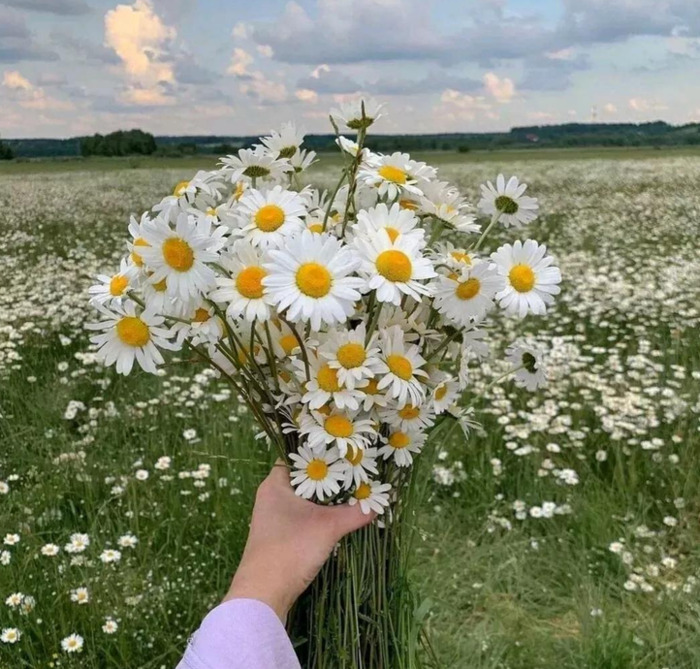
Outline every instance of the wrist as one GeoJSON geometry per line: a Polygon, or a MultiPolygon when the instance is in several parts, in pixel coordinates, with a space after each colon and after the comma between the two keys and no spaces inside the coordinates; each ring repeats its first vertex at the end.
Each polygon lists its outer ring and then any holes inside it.
{"type": "Polygon", "coordinates": [[[263,602],[272,609],[284,624],[288,614],[294,602],[293,598],[287,593],[286,589],[276,584],[274,578],[270,578],[269,575],[261,575],[239,568],[233,578],[230,588],[223,601],[228,601],[234,599],[253,599],[263,602]]]}

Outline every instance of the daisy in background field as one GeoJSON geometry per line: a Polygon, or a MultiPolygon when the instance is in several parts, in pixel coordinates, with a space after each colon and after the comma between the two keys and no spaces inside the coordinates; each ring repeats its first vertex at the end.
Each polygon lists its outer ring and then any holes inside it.
{"type": "Polygon", "coordinates": [[[361,509],[364,514],[368,514],[373,511],[378,514],[383,514],[386,507],[388,507],[390,502],[389,497],[389,492],[392,488],[391,484],[386,483],[384,484],[378,481],[365,481],[358,484],[347,503],[351,506],[359,504],[361,509]]]}
{"type": "Polygon", "coordinates": [[[304,446],[300,446],[297,453],[291,453],[289,456],[292,462],[291,483],[295,488],[295,493],[306,499],[316,498],[321,501],[336,494],[340,491],[340,482],[343,477],[344,463],[340,460],[336,447],[325,450],[314,450],[304,446]]]}
{"type": "Polygon", "coordinates": [[[330,115],[338,125],[343,125],[352,130],[367,129],[382,116],[381,112],[383,105],[370,98],[365,98],[341,103],[338,108],[331,109],[330,115]]]}
{"type": "Polygon", "coordinates": [[[90,601],[88,589],[85,587],[81,587],[75,589],[70,592],[70,597],[71,601],[80,605],[86,604],[90,601]]]}
{"type": "Polygon", "coordinates": [[[419,212],[424,215],[431,216],[452,228],[464,233],[475,233],[480,231],[481,227],[475,220],[474,214],[469,211],[469,205],[456,188],[451,186],[447,182],[435,181],[429,181],[420,185],[422,193],[419,199],[419,212]]]}
{"type": "Polygon", "coordinates": [[[262,281],[270,301],[280,313],[285,312],[287,320],[309,322],[314,330],[320,330],[323,323],[330,325],[344,322],[354,313],[356,301],[361,298],[360,289],[364,283],[362,279],[349,275],[357,269],[361,262],[354,249],[343,245],[339,240],[328,235],[316,235],[305,229],[301,234],[287,241],[284,248],[268,250],[269,261],[263,265],[268,274],[262,281]]]}
{"type": "Polygon", "coordinates": [[[0,636],[0,642],[7,644],[12,644],[17,643],[20,639],[22,635],[20,631],[16,628],[4,628],[0,636]]]}
{"type": "Polygon", "coordinates": [[[222,158],[221,162],[225,172],[232,183],[238,183],[242,176],[251,179],[279,179],[293,168],[287,160],[279,159],[262,147],[254,149],[240,149],[237,155],[230,155],[222,158]]]}
{"type": "Polygon", "coordinates": [[[267,191],[249,189],[240,200],[238,212],[241,235],[254,246],[265,249],[271,247],[282,248],[289,237],[303,230],[302,218],[307,214],[304,199],[297,193],[286,190],[279,185],[267,191]]]}
{"type": "Polygon", "coordinates": [[[542,353],[537,347],[526,344],[514,344],[506,349],[506,359],[512,366],[515,372],[514,381],[517,386],[525,388],[531,392],[545,385],[547,381],[547,374],[542,353]]]}
{"type": "Polygon", "coordinates": [[[387,389],[387,394],[396,400],[397,404],[401,409],[409,403],[415,406],[421,405],[425,395],[424,381],[428,375],[421,367],[426,364],[417,345],[405,343],[401,326],[396,325],[380,332],[381,365],[378,374],[382,377],[377,386],[379,390],[387,389]]]}
{"type": "Polygon", "coordinates": [[[210,293],[209,297],[213,301],[226,304],[226,313],[230,318],[235,319],[242,316],[248,321],[264,321],[269,319],[271,311],[268,303],[264,297],[264,287],[261,280],[268,274],[262,265],[262,256],[248,241],[238,240],[233,245],[230,252],[223,255],[221,264],[230,273],[229,277],[217,277],[216,282],[218,287],[210,293]]]}
{"type": "Polygon", "coordinates": [[[425,433],[417,432],[406,432],[398,430],[390,432],[389,436],[384,439],[384,445],[379,449],[379,453],[385,460],[393,457],[396,464],[400,467],[406,467],[411,466],[413,459],[413,454],[418,453],[422,450],[426,437],[425,433]]]}
{"type": "Polygon", "coordinates": [[[390,155],[371,156],[358,174],[358,179],[367,185],[376,188],[379,196],[392,200],[404,193],[419,196],[423,193],[420,186],[436,176],[436,170],[425,163],[412,160],[408,154],[396,152],[390,155]]]}
{"type": "Polygon", "coordinates": [[[479,209],[485,214],[492,216],[498,216],[498,221],[503,223],[505,227],[513,226],[517,227],[532,221],[537,217],[538,209],[537,199],[523,195],[528,186],[524,183],[520,184],[517,177],[513,176],[506,183],[503,174],[498,174],[495,187],[490,180],[485,185],[481,185],[482,197],[478,204],[479,209]]]}
{"type": "Polygon", "coordinates": [[[345,461],[344,480],[344,486],[349,489],[353,485],[358,486],[364,481],[369,481],[369,474],[378,475],[376,463],[377,457],[377,449],[373,447],[349,449],[344,456],[345,461]]]}
{"type": "Polygon", "coordinates": [[[362,236],[368,237],[383,230],[387,233],[392,244],[400,237],[413,237],[418,245],[423,245],[425,232],[423,228],[417,227],[420,221],[411,210],[402,209],[397,202],[389,208],[383,203],[379,203],[376,207],[359,211],[357,215],[357,221],[353,228],[353,232],[362,236]]]}
{"type": "Polygon", "coordinates": [[[61,646],[64,651],[68,653],[78,653],[82,651],[84,644],[84,640],[82,636],[76,634],[72,634],[65,638],[61,642],[61,646]]]}
{"type": "Polygon", "coordinates": [[[103,304],[114,301],[119,302],[125,297],[127,292],[131,287],[138,274],[138,268],[134,265],[130,265],[124,257],[120,262],[120,267],[119,272],[111,276],[107,275],[97,275],[98,284],[91,286],[88,291],[91,296],[91,300],[96,303],[103,304]]]}
{"type": "Polygon", "coordinates": [[[362,415],[355,412],[345,412],[337,410],[328,413],[315,412],[302,414],[300,421],[300,434],[307,435],[307,442],[309,447],[315,450],[323,449],[330,444],[337,447],[340,457],[346,457],[346,454],[360,451],[370,444],[376,435],[372,422],[362,415]]]}
{"type": "Polygon", "coordinates": [[[359,270],[366,278],[366,290],[376,290],[377,300],[381,302],[389,302],[398,306],[404,294],[421,301],[421,295],[431,295],[431,288],[419,281],[434,278],[436,274],[430,261],[421,254],[423,243],[414,237],[402,234],[393,244],[387,232],[383,230],[376,233],[358,234],[353,241],[363,260],[359,270]]]}
{"type": "Polygon", "coordinates": [[[332,401],[340,409],[358,410],[360,401],[363,397],[363,391],[356,388],[351,388],[340,382],[338,370],[334,368],[324,359],[313,354],[309,359],[309,372],[310,378],[306,380],[306,361],[297,358],[293,362],[297,370],[299,379],[305,383],[305,393],[302,398],[303,402],[307,403],[311,410],[317,409],[332,401]]]}
{"type": "Polygon", "coordinates": [[[262,143],[270,153],[275,155],[280,158],[292,158],[299,150],[304,140],[305,132],[304,128],[297,128],[293,122],[282,123],[280,131],[271,130],[269,136],[261,138],[262,143]]]}
{"type": "Polygon", "coordinates": [[[333,329],[327,334],[325,340],[318,349],[318,356],[327,361],[329,366],[337,371],[339,383],[350,389],[361,387],[366,383],[365,379],[373,378],[379,366],[379,351],[376,334],[365,345],[366,327],[364,321],[356,329],[340,331],[333,329]]]}
{"type": "Polygon", "coordinates": [[[154,284],[166,279],[168,293],[178,297],[184,301],[207,291],[215,282],[215,273],[206,263],[218,262],[219,256],[218,252],[225,243],[225,228],[213,226],[202,219],[198,219],[181,212],[177,218],[175,229],[162,219],[155,219],[152,225],[143,230],[145,239],[149,245],[140,252],[145,263],[153,273],[150,279],[154,284]]]}
{"type": "Polygon", "coordinates": [[[102,630],[104,633],[109,635],[114,634],[118,631],[118,623],[114,618],[110,617],[106,617],[103,625],[102,626],[102,630]]]}
{"type": "Polygon", "coordinates": [[[475,321],[480,321],[495,306],[494,299],[495,295],[504,288],[505,282],[495,266],[487,262],[481,261],[464,268],[458,273],[451,272],[448,276],[439,276],[435,284],[435,306],[440,313],[457,325],[466,326],[475,321]]]}
{"type": "Polygon", "coordinates": [[[495,296],[507,314],[516,315],[522,318],[529,312],[538,315],[546,314],[546,306],[554,302],[554,296],[560,292],[561,275],[558,268],[551,265],[554,261],[553,256],[546,256],[546,245],[540,245],[534,240],[528,239],[524,243],[517,239],[513,245],[505,244],[492,254],[491,258],[506,281],[506,287],[495,296]]]}
{"type": "Polygon", "coordinates": [[[126,375],[130,373],[135,359],[144,371],[156,374],[156,366],[165,362],[158,348],[176,350],[177,346],[168,340],[172,335],[172,331],[163,327],[164,318],[147,309],[137,315],[135,305],[131,302],[127,302],[111,311],[104,307],[98,309],[106,319],[96,324],[87,324],[86,328],[102,332],[91,337],[91,342],[98,346],[97,359],[107,366],[115,364],[118,373],[126,375]]]}

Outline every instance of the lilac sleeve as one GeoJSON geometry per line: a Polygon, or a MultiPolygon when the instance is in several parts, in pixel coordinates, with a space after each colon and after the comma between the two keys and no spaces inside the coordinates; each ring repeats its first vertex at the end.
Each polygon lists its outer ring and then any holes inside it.
{"type": "Polygon", "coordinates": [[[217,606],[207,615],[191,640],[177,669],[300,669],[300,665],[286,631],[279,618],[269,606],[257,600],[249,599],[234,599],[217,606]]]}

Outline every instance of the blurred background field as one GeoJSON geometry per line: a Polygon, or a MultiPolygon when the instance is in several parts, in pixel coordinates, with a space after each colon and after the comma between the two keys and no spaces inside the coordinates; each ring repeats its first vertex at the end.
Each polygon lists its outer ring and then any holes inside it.
{"type": "MultiPolygon", "coordinates": [[[[475,394],[488,392],[482,431],[441,444],[428,502],[417,520],[421,538],[414,557],[414,574],[426,603],[420,609],[443,667],[484,669],[692,669],[700,666],[700,430],[700,160],[691,149],[594,149],[520,151],[425,154],[421,155],[474,201],[479,183],[505,169],[527,181],[544,214],[530,229],[555,254],[565,276],[562,299],[544,325],[536,319],[509,325],[508,340],[523,333],[552,343],[549,388],[530,396],[508,382],[489,387],[502,369],[485,365],[472,379],[475,394]]],[[[213,167],[213,158],[147,158],[10,163],[0,167],[0,536],[0,628],[16,627],[23,632],[18,644],[0,644],[0,667],[173,667],[202,616],[221,597],[243,545],[254,489],[271,463],[250,419],[225,385],[190,359],[176,360],[159,379],[139,373],[124,379],[95,365],[83,324],[93,319],[86,292],[94,274],[117,266],[130,213],[138,215],[198,168],[213,167]],[[84,652],[76,657],[61,652],[60,641],[73,632],[85,638],[84,652]],[[72,602],[71,591],[85,587],[88,601],[72,602]],[[5,602],[14,592],[26,596],[16,605],[5,602]]],[[[331,185],[333,159],[325,157],[310,175],[316,183],[331,185]]]]}

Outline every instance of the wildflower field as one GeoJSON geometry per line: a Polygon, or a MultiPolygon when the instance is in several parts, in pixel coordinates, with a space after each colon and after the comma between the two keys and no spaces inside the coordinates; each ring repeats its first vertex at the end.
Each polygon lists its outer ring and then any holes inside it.
{"type": "MultiPolygon", "coordinates": [[[[483,363],[469,380],[486,416],[481,428],[429,446],[439,450],[429,480],[428,500],[415,521],[421,530],[412,565],[424,601],[415,612],[416,624],[425,623],[440,666],[481,669],[585,668],[688,669],[700,667],[700,255],[700,157],[657,153],[631,156],[507,158],[451,155],[425,157],[475,202],[477,185],[504,170],[526,181],[545,213],[524,231],[548,246],[563,274],[562,292],[547,320],[503,321],[493,337],[501,348],[520,335],[548,343],[549,386],[534,393],[515,388],[512,381],[495,383],[506,368],[483,363]]],[[[159,377],[137,372],[126,378],[97,365],[84,325],[93,318],[86,294],[96,275],[119,265],[129,213],[139,215],[193,173],[190,165],[117,170],[22,169],[22,174],[0,173],[0,495],[0,667],[170,668],[176,664],[191,633],[224,592],[243,545],[255,489],[274,457],[261,448],[252,419],[224,382],[184,353],[159,377]]],[[[333,186],[327,160],[310,171],[310,180],[327,188],[333,186]]],[[[510,238],[504,229],[485,251],[510,238]]]]}

